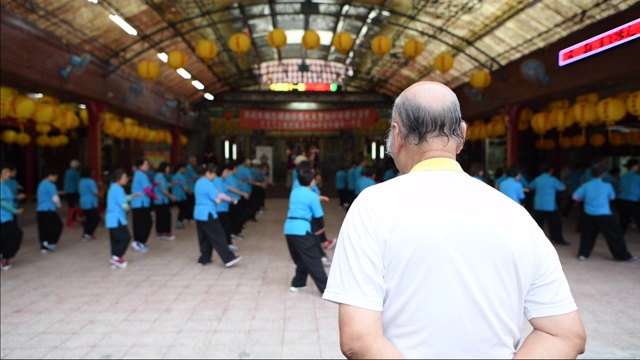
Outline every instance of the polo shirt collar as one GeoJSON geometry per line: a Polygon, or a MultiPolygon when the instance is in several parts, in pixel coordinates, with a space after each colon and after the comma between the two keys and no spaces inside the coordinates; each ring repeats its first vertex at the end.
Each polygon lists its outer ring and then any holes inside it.
{"type": "Polygon", "coordinates": [[[459,163],[453,159],[445,158],[431,158],[423,161],[417,164],[411,169],[410,173],[421,171],[430,171],[439,170],[460,172],[464,173],[459,163]]]}

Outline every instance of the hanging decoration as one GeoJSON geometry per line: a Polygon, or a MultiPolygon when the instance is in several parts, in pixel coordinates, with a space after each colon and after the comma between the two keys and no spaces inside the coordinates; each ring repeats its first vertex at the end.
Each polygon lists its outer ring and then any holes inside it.
{"type": "Polygon", "coordinates": [[[507,120],[506,116],[505,116],[501,114],[493,115],[489,123],[491,127],[491,134],[493,138],[500,137],[506,135],[506,126],[507,120]]]}
{"type": "Polygon", "coordinates": [[[376,54],[382,57],[388,53],[389,53],[392,47],[392,40],[388,37],[384,35],[379,35],[374,37],[371,43],[371,50],[376,54]]]}
{"type": "Polygon", "coordinates": [[[539,60],[535,59],[527,59],[521,63],[520,67],[520,71],[523,76],[527,79],[531,81],[540,81],[543,85],[547,85],[550,80],[549,76],[546,74],[544,65],[539,60]]]}
{"type": "Polygon", "coordinates": [[[14,143],[16,139],[18,134],[15,130],[9,129],[3,131],[0,135],[0,139],[4,142],[8,144],[12,144],[14,143]]]}
{"type": "Polygon", "coordinates": [[[34,113],[32,118],[36,123],[41,124],[47,124],[51,123],[53,119],[57,114],[56,108],[53,104],[47,103],[37,102],[34,113]]]}
{"type": "Polygon", "coordinates": [[[89,122],[89,117],[88,110],[85,108],[81,108],[78,112],[79,117],[81,121],[84,126],[88,126],[89,122]]]}
{"type": "Polygon", "coordinates": [[[342,54],[346,54],[352,48],[354,41],[353,37],[349,33],[345,32],[340,32],[335,35],[332,43],[336,50],[342,54]]]}
{"type": "Polygon", "coordinates": [[[34,100],[25,96],[19,95],[13,98],[13,103],[11,109],[10,115],[15,118],[20,119],[24,119],[31,118],[36,108],[36,104],[34,100]]]}
{"type": "Polygon", "coordinates": [[[424,46],[421,42],[415,39],[409,39],[405,44],[403,47],[403,52],[405,56],[406,57],[412,60],[416,58],[418,56],[423,52],[424,46]]]}
{"type": "Polygon", "coordinates": [[[179,138],[180,139],[180,143],[183,147],[184,146],[188,144],[188,140],[187,136],[183,135],[182,133],[179,138]]]}
{"type": "Polygon", "coordinates": [[[320,44],[320,38],[317,32],[313,30],[306,30],[302,38],[302,42],[301,43],[304,48],[308,50],[313,50],[317,48],[320,44]]]}
{"type": "Polygon", "coordinates": [[[596,109],[598,119],[606,123],[606,125],[610,126],[623,119],[626,115],[626,108],[624,103],[620,100],[612,97],[608,97],[598,102],[596,109]]]}
{"type": "Polygon", "coordinates": [[[638,116],[640,120],[640,91],[635,91],[629,95],[626,101],[626,106],[627,110],[631,115],[638,116]]]}
{"type": "Polygon", "coordinates": [[[573,143],[572,142],[572,138],[570,137],[566,137],[560,136],[559,140],[558,142],[560,147],[564,149],[568,149],[568,148],[572,147],[573,143]]]}
{"type": "Polygon", "coordinates": [[[268,35],[267,40],[268,44],[272,47],[278,50],[279,50],[287,44],[287,38],[285,33],[282,29],[276,28],[273,29],[268,35]]]}
{"type": "Polygon", "coordinates": [[[599,97],[598,93],[594,92],[590,93],[584,94],[576,96],[576,103],[583,102],[585,102],[590,103],[594,105],[598,103],[599,99],[599,97]]]}
{"type": "Polygon", "coordinates": [[[24,146],[28,145],[31,141],[31,139],[30,135],[27,134],[22,131],[17,134],[15,139],[15,143],[20,146],[24,146]]]}
{"type": "Polygon", "coordinates": [[[531,119],[531,127],[535,133],[542,136],[544,134],[549,130],[550,121],[549,120],[549,112],[539,112],[534,115],[531,119]]]}
{"type": "Polygon", "coordinates": [[[597,118],[595,105],[589,102],[580,102],[573,105],[570,110],[572,112],[575,119],[582,128],[584,128],[593,123],[597,118]]]}
{"type": "Polygon", "coordinates": [[[614,146],[621,146],[626,144],[626,135],[625,133],[617,132],[610,132],[609,135],[609,143],[614,146]]]}
{"type": "Polygon", "coordinates": [[[201,39],[196,46],[196,52],[203,61],[207,62],[216,56],[218,51],[217,45],[213,41],[206,39],[201,39]]]}
{"type": "Polygon", "coordinates": [[[137,70],[140,77],[145,80],[149,81],[153,81],[158,77],[160,70],[159,65],[155,61],[149,60],[143,60],[138,66],[137,70]]]}
{"type": "Polygon", "coordinates": [[[453,67],[454,63],[454,58],[450,54],[444,53],[440,54],[434,58],[433,63],[434,68],[444,74],[445,73],[447,72],[453,67]]]}
{"type": "Polygon", "coordinates": [[[492,79],[491,75],[488,71],[484,70],[478,70],[471,74],[470,81],[469,81],[471,86],[475,89],[480,92],[486,88],[491,84],[492,79]]]}
{"type": "Polygon", "coordinates": [[[579,147],[583,147],[586,143],[586,136],[582,134],[578,135],[573,136],[572,141],[573,146],[579,148],[579,147]]]}
{"type": "Polygon", "coordinates": [[[603,134],[595,133],[597,134],[592,134],[589,138],[589,144],[595,147],[599,147],[603,146],[606,142],[606,138],[603,134]]]}
{"type": "Polygon", "coordinates": [[[188,63],[188,59],[185,53],[179,50],[175,50],[170,52],[169,51],[167,65],[171,68],[175,70],[186,67],[187,63],[188,63]]]}
{"type": "Polygon", "coordinates": [[[555,109],[550,112],[549,117],[550,127],[559,130],[557,131],[563,133],[565,129],[573,125],[573,121],[569,115],[569,111],[565,108],[561,108],[559,109],[555,109]]]}
{"type": "Polygon", "coordinates": [[[37,123],[36,126],[36,132],[40,134],[46,134],[50,132],[52,128],[51,125],[50,125],[46,123],[37,123]]]}
{"type": "Polygon", "coordinates": [[[530,121],[533,116],[533,110],[529,108],[523,108],[520,112],[518,120],[518,129],[519,131],[523,131],[528,130],[530,121]]]}
{"type": "Polygon", "coordinates": [[[251,40],[248,36],[243,33],[236,33],[229,38],[228,44],[232,51],[238,55],[238,57],[242,57],[244,53],[246,53],[251,47],[251,40]]]}
{"type": "Polygon", "coordinates": [[[16,90],[12,88],[5,86],[0,86],[0,118],[4,118],[10,115],[13,100],[18,94],[16,90]]]}

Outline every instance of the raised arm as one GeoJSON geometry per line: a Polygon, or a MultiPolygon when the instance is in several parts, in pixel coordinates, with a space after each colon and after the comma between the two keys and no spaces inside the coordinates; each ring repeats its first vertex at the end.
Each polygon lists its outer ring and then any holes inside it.
{"type": "Polygon", "coordinates": [[[339,304],[339,319],[340,345],[342,353],[349,359],[366,358],[372,359],[373,358],[379,359],[390,358],[403,358],[402,354],[398,351],[392,343],[384,336],[382,327],[381,312],[372,310],[365,309],[345,304],[339,304]]]}
{"type": "Polygon", "coordinates": [[[555,316],[533,318],[529,320],[534,329],[525,340],[521,347],[516,353],[514,358],[536,358],[540,359],[547,358],[557,359],[562,358],[575,358],[584,352],[586,340],[586,333],[581,319],[577,311],[574,311],[569,313],[555,316]]]}

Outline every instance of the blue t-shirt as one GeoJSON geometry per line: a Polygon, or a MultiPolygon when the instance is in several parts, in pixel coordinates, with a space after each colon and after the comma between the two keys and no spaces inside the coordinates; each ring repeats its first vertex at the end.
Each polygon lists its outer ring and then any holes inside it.
{"type": "Polygon", "coordinates": [[[506,174],[501,175],[500,177],[496,178],[495,183],[495,184],[499,185],[500,184],[505,180],[508,178],[506,174]]]}
{"type": "Polygon", "coordinates": [[[640,174],[633,171],[629,171],[624,175],[620,178],[618,185],[619,192],[618,197],[619,199],[636,202],[640,202],[640,174]]]}
{"type": "Polygon", "coordinates": [[[615,199],[615,193],[612,185],[604,181],[600,178],[594,178],[579,187],[573,194],[574,199],[584,201],[584,212],[589,215],[593,216],[612,215],[612,213],[609,202],[615,199]]]}
{"type": "Polygon", "coordinates": [[[196,181],[194,195],[195,193],[195,203],[193,216],[195,220],[202,221],[207,221],[209,218],[209,214],[213,215],[214,220],[218,218],[217,211],[217,206],[215,201],[218,197],[218,194],[212,181],[203,176],[196,181]]]}
{"type": "Polygon", "coordinates": [[[358,178],[357,172],[356,168],[353,167],[348,170],[347,175],[347,186],[348,190],[356,191],[355,190],[358,178]]]}
{"type": "Polygon", "coordinates": [[[397,174],[395,171],[391,170],[386,170],[383,176],[383,181],[386,181],[394,178],[398,175],[397,174]]]}
{"type": "Polygon", "coordinates": [[[140,170],[136,170],[133,176],[131,191],[133,193],[140,193],[144,196],[133,198],[131,201],[131,208],[144,208],[149,207],[151,203],[151,199],[144,191],[145,187],[151,190],[151,183],[148,176],[144,171],[140,170]]]}
{"type": "MultiPolygon", "coordinates": [[[[11,187],[7,186],[6,182],[0,182],[0,201],[6,202],[10,205],[13,205],[15,198],[15,193],[12,192],[11,187]]],[[[3,223],[13,221],[14,217],[14,213],[0,206],[0,222],[3,223]]]]}
{"type": "MultiPolygon", "coordinates": [[[[218,176],[213,181],[214,186],[218,193],[223,193],[231,197],[231,193],[228,189],[228,186],[222,178],[218,176]]],[[[218,213],[227,212],[229,212],[230,202],[222,200],[218,205],[217,203],[216,209],[218,213]]]]}
{"type": "Polygon", "coordinates": [[[238,166],[238,167],[236,175],[235,175],[239,182],[239,190],[246,193],[251,194],[252,190],[252,185],[248,182],[251,180],[252,176],[249,170],[249,169],[242,165],[238,166]]]}
{"type": "Polygon", "coordinates": [[[67,194],[74,194],[78,193],[78,189],[80,178],[80,174],[77,170],[73,168],[69,168],[65,173],[63,185],[63,191],[67,194]]]}
{"type": "Polygon", "coordinates": [[[375,181],[373,179],[363,176],[361,176],[357,184],[355,192],[357,196],[358,195],[365,189],[370,186],[375,185],[375,181]]]}
{"type": "MultiPolygon", "coordinates": [[[[589,181],[593,178],[591,169],[589,166],[583,173],[581,179],[582,182],[585,183],[589,181]]],[[[602,178],[604,182],[612,183],[613,181],[613,177],[609,172],[605,172],[604,176],[602,178]]]]}
{"type": "Polygon", "coordinates": [[[127,196],[122,186],[116,183],[112,183],[109,188],[107,194],[105,218],[105,224],[107,228],[116,228],[128,224],[125,209],[121,206],[127,202],[127,196]]]}
{"type": "Polygon", "coordinates": [[[154,188],[154,194],[159,198],[154,200],[154,204],[158,205],[169,204],[170,200],[168,196],[161,191],[169,189],[167,180],[163,173],[157,173],[154,178],[154,182],[156,185],[154,188]]]}
{"type": "Polygon", "coordinates": [[[291,192],[289,200],[289,209],[287,215],[287,219],[284,224],[284,235],[294,235],[303,236],[311,232],[311,219],[322,217],[324,214],[317,194],[310,189],[309,188],[301,186],[291,192]]]}
{"type": "Polygon", "coordinates": [[[340,170],[336,172],[335,179],[335,186],[336,190],[342,190],[347,189],[347,174],[344,170],[340,170]]]}
{"type": "Polygon", "coordinates": [[[37,189],[37,204],[36,211],[56,211],[57,207],[53,200],[54,196],[58,195],[58,191],[56,185],[50,181],[45,178],[40,183],[37,189]]]}
{"type": "Polygon", "coordinates": [[[176,197],[176,201],[182,201],[186,200],[187,196],[184,187],[187,186],[186,182],[186,178],[182,172],[176,172],[172,178],[172,182],[171,191],[172,195],[176,197]]]}
{"type": "MultiPolygon", "coordinates": [[[[238,190],[238,181],[236,177],[233,173],[229,173],[225,179],[224,177],[224,181],[227,185],[227,186],[235,189],[238,190]]],[[[242,197],[236,193],[230,192],[229,191],[229,195],[234,199],[238,200],[242,197]]]]}
{"type": "Polygon", "coordinates": [[[98,196],[94,193],[98,191],[98,187],[94,179],[90,178],[82,178],[79,183],[79,204],[81,209],[85,210],[90,209],[94,209],[98,207],[98,196]]]}
{"type": "Polygon", "coordinates": [[[197,171],[190,165],[187,165],[186,170],[184,175],[186,179],[187,182],[187,186],[191,191],[193,193],[195,188],[195,184],[198,177],[197,171]]]}
{"type": "Polygon", "coordinates": [[[547,173],[543,173],[534,179],[529,185],[530,189],[535,190],[534,203],[534,210],[543,211],[554,211],[558,210],[556,202],[556,192],[565,190],[564,184],[557,178],[547,173]]]}
{"type": "Polygon", "coordinates": [[[499,186],[499,191],[501,192],[519,204],[521,203],[521,200],[525,198],[525,196],[522,185],[519,181],[512,177],[508,177],[508,178],[501,182],[499,186]]]}
{"type": "MultiPolygon", "coordinates": [[[[19,189],[20,184],[19,183],[14,177],[10,177],[5,181],[5,185],[11,190],[13,195],[15,196],[19,194],[20,193],[18,187],[19,189]]],[[[14,205],[17,206],[19,201],[20,200],[16,199],[14,201],[14,205]]]]}

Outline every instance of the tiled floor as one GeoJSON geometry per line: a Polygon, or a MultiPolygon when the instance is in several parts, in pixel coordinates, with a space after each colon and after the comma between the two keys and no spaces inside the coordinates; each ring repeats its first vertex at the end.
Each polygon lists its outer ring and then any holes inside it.
{"type": "MultiPolygon", "coordinates": [[[[108,232],[100,227],[95,242],[82,242],[80,228],[65,228],[58,252],[44,255],[38,251],[36,229],[33,218],[27,215],[20,221],[25,233],[22,249],[13,262],[15,268],[1,273],[1,358],[340,358],[336,305],[322,300],[314,285],[298,293],[288,292],[288,286],[294,270],[281,232],[287,205],[285,199],[267,199],[268,210],[260,215],[257,223],[250,222],[245,230],[246,239],[234,241],[244,259],[237,267],[226,269],[214,254],[214,264],[203,267],[195,265],[198,252],[194,224],[175,232],[176,241],[150,240],[150,251],[144,255],[129,249],[125,257],[130,264],[125,270],[112,270],[108,264],[108,232]]],[[[640,358],[640,263],[628,264],[611,261],[603,240],[599,239],[597,247],[589,261],[581,263],[575,259],[578,240],[574,222],[566,222],[565,233],[572,246],[557,248],[588,332],[587,352],[581,357],[602,358],[640,358]]],[[[335,200],[325,205],[328,234],[336,237],[344,214],[335,200]]],[[[640,232],[633,227],[627,234],[627,243],[634,254],[640,255],[640,232]]]]}

